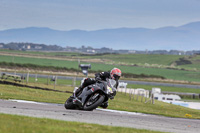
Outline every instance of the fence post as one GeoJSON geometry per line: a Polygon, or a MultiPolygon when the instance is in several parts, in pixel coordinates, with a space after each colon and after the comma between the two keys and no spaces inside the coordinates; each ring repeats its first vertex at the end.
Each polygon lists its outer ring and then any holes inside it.
{"type": "Polygon", "coordinates": [[[34,85],[36,89],[37,76],[37,72],[35,75],[35,78],[34,85]]]}
{"type": "Polygon", "coordinates": [[[72,80],[72,86],[76,86],[76,78],[75,76],[72,80]]]}
{"type": "Polygon", "coordinates": [[[142,90],[143,94],[141,94],[141,102],[143,102],[144,93],[144,90],[143,92],[142,90]]]}
{"type": "Polygon", "coordinates": [[[154,94],[152,94],[152,104],[154,104],[154,94]]]}
{"type": "Polygon", "coordinates": [[[24,84],[24,72],[22,75],[22,80],[23,82],[22,83],[24,84]]]}
{"type": "Polygon", "coordinates": [[[126,96],[127,89],[126,87],[125,90],[125,94],[126,96]]]}
{"type": "Polygon", "coordinates": [[[37,81],[37,74],[35,74],[35,84],[37,81]]]}
{"type": "Polygon", "coordinates": [[[54,88],[55,89],[57,78],[57,76],[55,76],[54,88]]]}
{"type": "Polygon", "coordinates": [[[147,101],[147,90],[144,92],[146,93],[145,102],[147,101]]]}
{"type": "Polygon", "coordinates": [[[193,94],[193,99],[195,99],[195,94],[193,94]]]}
{"type": "Polygon", "coordinates": [[[132,92],[132,89],[129,90],[129,96],[131,101],[132,92]]]}
{"type": "Polygon", "coordinates": [[[47,85],[49,85],[49,76],[48,74],[47,81],[47,85]]]}
{"type": "Polygon", "coordinates": [[[29,71],[28,71],[26,79],[26,84],[28,84],[29,80],[29,71]]]}
{"type": "Polygon", "coordinates": [[[152,98],[152,94],[153,96],[152,92],[152,90],[150,94],[149,101],[148,99],[145,103],[151,102],[150,103],[153,101],[152,98]]]}
{"type": "Polygon", "coordinates": [[[135,88],[133,91],[133,99],[134,101],[135,92],[135,88]]]}
{"type": "Polygon", "coordinates": [[[137,90],[137,95],[136,100],[138,101],[139,90],[138,92],[137,90]]]}

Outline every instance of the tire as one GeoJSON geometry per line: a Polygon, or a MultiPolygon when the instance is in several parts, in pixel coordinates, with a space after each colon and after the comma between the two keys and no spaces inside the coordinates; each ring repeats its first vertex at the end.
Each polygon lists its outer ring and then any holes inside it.
{"type": "Polygon", "coordinates": [[[73,97],[72,99],[71,97],[67,99],[64,105],[66,109],[76,109],[76,105],[73,104],[73,97]]]}
{"type": "Polygon", "coordinates": [[[87,101],[84,105],[83,110],[90,111],[94,110],[95,109],[100,105],[101,105],[105,98],[105,96],[103,95],[99,95],[95,102],[89,105],[88,104],[90,100],[94,95],[92,95],[87,101]]]}

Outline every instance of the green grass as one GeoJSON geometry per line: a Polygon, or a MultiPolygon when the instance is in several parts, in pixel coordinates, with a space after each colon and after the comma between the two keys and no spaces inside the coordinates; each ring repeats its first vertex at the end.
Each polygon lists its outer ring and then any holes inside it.
{"type": "Polygon", "coordinates": [[[180,65],[181,68],[193,69],[194,68],[200,69],[199,65],[200,63],[199,58],[200,60],[200,55],[195,55],[191,56],[187,55],[168,55],[150,54],[104,54],[98,55],[100,54],[92,55],[84,55],[79,53],[69,52],[45,52],[39,51],[41,52],[35,51],[26,51],[8,50],[0,50],[0,52],[4,52],[9,53],[16,54],[35,55],[48,56],[73,58],[74,57],[82,59],[101,59],[105,60],[106,59],[111,61],[115,63],[116,64],[127,64],[148,65],[146,64],[157,66],[169,66],[174,62],[184,57],[188,58],[188,60],[193,61],[191,62],[195,64],[187,65],[180,65]]]}
{"type": "MultiPolygon", "coordinates": [[[[13,81],[13,78],[9,78],[5,80],[5,81],[7,81],[14,84],[15,83],[22,85],[26,85],[34,87],[38,87],[51,89],[63,91],[70,91],[72,92],[74,88],[74,86],[78,86],[82,83],[81,82],[80,80],[76,80],[75,85],[73,80],[64,79],[60,79],[58,78],[56,82],[56,85],[54,81],[51,81],[51,77],[53,76],[49,76],[49,80],[48,78],[37,78],[37,82],[34,77],[29,77],[28,83],[26,79],[21,81],[22,82],[17,82],[13,81]]],[[[0,81],[4,81],[4,80],[0,79],[0,81]]]]}
{"type": "Polygon", "coordinates": [[[175,87],[163,86],[159,86],[145,85],[130,84],[128,84],[127,88],[136,88],[134,89],[138,88],[142,88],[148,90],[152,90],[152,88],[161,88],[161,91],[178,92],[185,93],[199,93],[200,95],[200,89],[188,88],[175,87]]]}
{"type": "Polygon", "coordinates": [[[70,68],[78,68],[78,61],[66,61],[62,60],[48,59],[31,58],[25,57],[21,57],[5,56],[1,56],[0,54],[0,62],[9,62],[23,64],[35,64],[43,66],[54,66],[70,68]]]}
{"type": "Polygon", "coordinates": [[[154,54],[156,55],[151,54],[153,55],[139,54],[110,54],[110,55],[94,56],[95,58],[108,59],[109,59],[116,62],[117,63],[121,63],[136,64],[140,64],[144,65],[145,63],[152,64],[166,65],[170,65],[175,61],[184,56],[174,55],[158,55],[154,54]]]}
{"type": "Polygon", "coordinates": [[[106,126],[94,124],[90,124],[75,122],[64,121],[48,119],[44,118],[35,118],[23,116],[13,115],[4,114],[0,114],[0,133],[95,133],[103,133],[101,132],[110,133],[122,133],[120,132],[127,133],[160,133],[162,132],[144,130],[138,129],[128,128],[118,127],[106,126]]]}
{"type": "MultiPolygon", "coordinates": [[[[200,72],[186,71],[169,69],[159,68],[152,68],[138,67],[128,66],[114,65],[95,63],[91,63],[92,67],[91,70],[98,71],[110,71],[113,67],[117,67],[121,69],[122,71],[122,76],[123,74],[123,73],[142,74],[153,75],[157,75],[162,76],[168,79],[179,80],[189,81],[200,82],[200,72]]],[[[30,64],[35,64],[43,66],[49,66],[62,67],[78,69],[78,62],[74,61],[69,61],[50,59],[42,59],[34,58],[20,57],[4,56],[0,56],[0,62],[6,61],[4,62],[10,62],[23,64],[32,63],[30,64]]]]}
{"type": "MultiPolygon", "coordinates": [[[[190,88],[173,87],[167,86],[163,86],[147,85],[132,84],[128,84],[127,88],[135,88],[133,89],[142,88],[148,90],[152,90],[152,88],[161,88],[162,91],[176,92],[187,93],[195,93],[200,94],[200,89],[190,88]]],[[[23,81],[19,84],[23,84],[27,85],[40,87],[54,89],[54,84],[55,82],[50,80],[52,76],[49,76],[49,80],[46,79],[48,78],[37,78],[37,82],[35,82],[35,78],[31,78],[30,76],[28,83],[27,84],[25,79],[23,83],[23,81]]],[[[56,90],[67,91],[73,91],[73,87],[69,87],[69,86],[73,86],[73,82],[72,80],[62,79],[57,79],[56,86],[56,90]],[[69,89],[66,89],[67,88],[69,89]]],[[[82,83],[80,82],[82,81],[76,80],[76,84],[74,85],[78,86],[82,83]]],[[[11,78],[10,80],[5,80],[7,81],[14,82],[11,78]]]]}
{"type": "Polygon", "coordinates": [[[176,105],[166,103],[155,100],[155,104],[145,103],[144,104],[144,98],[142,103],[141,101],[141,96],[137,101],[136,95],[134,99],[130,100],[129,99],[129,95],[127,94],[117,93],[117,95],[113,101],[112,99],[109,103],[109,109],[120,110],[132,112],[137,112],[150,114],[154,114],[166,116],[171,117],[177,117],[186,118],[186,116],[184,115],[189,114],[193,116],[190,118],[196,118],[200,119],[200,110],[197,110],[184,107],[176,105]]]}
{"type": "Polygon", "coordinates": [[[27,51],[9,50],[0,50],[0,51],[9,53],[18,54],[36,55],[54,56],[67,57],[74,57],[74,56],[78,58],[93,59],[91,58],[100,59],[108,59],[115,62],[116,63],[122,63],[120,62],[131,64],[142,64],[144,65],[145,63],[152,64],[169,65],[180,58],[185,56],[175,55],[159,55],[153,54],[155,55],[137,54],[109,54],[95,55],[89,56],[83,55],[79,53],[69,52],[49,52],[27,51]]]}
{"type": "MultiPolygon", "coordinates": [[[[136,99],[129,101],[129,96],[121,93],[117,93],[117,95],[114,100],[110,100],[109,103],[109,109],[122,110],[133,112],[140,112],[144,113],[161,115],[173,117],[180,117],[184,118],[188,117],[184,115],[189,114],[193,116],[190,118],[195,118],[200,119],[200,111],[198,110],[191,109],[184,107],[179,106],[165,103],[159,101],[155,101],[155,104],[153,104],[141,102],[141,96],[138,101],[136,99]]],[[[55,92],[42,90],[26,88],[24,87],[17,87],[10,85],[4,85],[0,84],[0,99],[17,99],[35,101],[41,102],[58,103],[62,103],[62,105],[71,94],[67,93],[55,92]]]]}
{"type": "Polygon", "coordinates": [[[182,68],[194,70],[200,70],[200,63],[199,62],[197,63],[194,62],[193,64],[181,65],[182,68]]]}
{"type": "Polygon", "coordinates": [[[191,62],[193,63],[191,64],[179,65],[179,67],[191,70],[200,70],[200,55],[195,55],[191,56],[186,56],[186,59],[190,61],[191,62]]]}
{"type": "MultiPolygon", "coordinates": [[[[53,85],[56,83],[53,81],[51,81],[52,76],[49,76],[49,78],[37,78],[37,81],[35,81],[35,78],[31,77],[29,77],[29,79],[28,83],[43,84],[44,84],[48,85],[46,84],[53,85]]],[[[56,85],[72,85],[73,84],[73,80],[71,79],[72,80],[65,79],[61,79],[57,78],[56,85]]],[[[78,85],[82,82],[81,81],[76,80],[76,85],[78,85]]],[[[23,81],[26,82],[26,81],[27,80],[23,81]]]]}
{"type": "Polygon", "coordinates": [[[26,51],[12,50],[0,49],[0,52],[3,52],[15,54],[20,54],[35,55],[43,55],[47,56],[45,55],[50,56],[80,56],[80,54],[79,53],[69,52],[49,52],[35,51],[26,51]]]}
{"type": "MultiPolygon", "coordinates": [[[[41,102],[56,103],[62,103],[62,105],[65,101],[71,94],[67,93],[63,93],[50,91],[46,91],[37,89],[32,89],[24,87],[18,87],[10,85],[4,85],[0,84],[0,99],[19,99],[24,100],[37,101],[41,102]]],[[[71,88],[69,88],[65,90],[71,90],[71,88]]]]}

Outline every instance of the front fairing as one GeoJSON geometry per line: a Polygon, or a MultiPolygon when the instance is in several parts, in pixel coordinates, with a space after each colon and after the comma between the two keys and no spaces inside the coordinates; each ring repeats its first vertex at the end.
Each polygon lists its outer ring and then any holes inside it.
{"type": "Polygon", "coordinates": [[[107,88],[106,92],[109,97],[114,97],[116,94],[116,81],[112,79],[107,79],[107,86],[106,90],[107,88]]]}

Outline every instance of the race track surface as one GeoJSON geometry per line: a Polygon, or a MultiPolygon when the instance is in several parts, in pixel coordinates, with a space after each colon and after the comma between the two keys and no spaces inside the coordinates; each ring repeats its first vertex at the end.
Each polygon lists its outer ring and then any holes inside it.
{"type": "Polygon", "coordinates": [[[69,110],[66,110],[62,104],[58,104],[36,103],[28,103],[23,101],[19,102],[7,100],[0,100],[0,113],[13,114],[28,116],[35,117],[48,118],[61,120],[68,121],[76,121],[80,122],[93,123],[97,124],[114,126],[129,127],[133,128],[153,130],[160,131],[168,132],[185,133],[198,133],[200,130],[200,120],[191,119],[177,118],[172,118],[154,115],[150,115],[137,113],[124,112],[116,111],[109,110],[99,109],[92,111],[69,110]]]}

